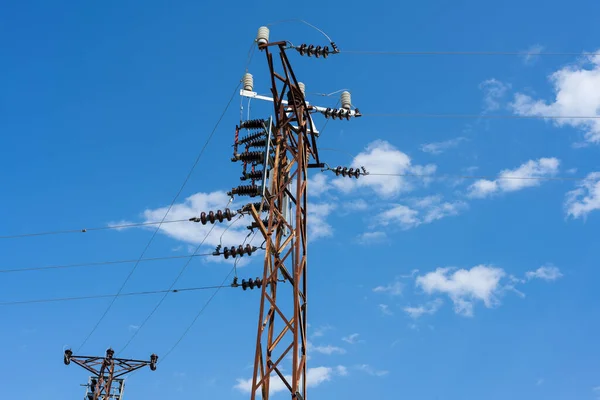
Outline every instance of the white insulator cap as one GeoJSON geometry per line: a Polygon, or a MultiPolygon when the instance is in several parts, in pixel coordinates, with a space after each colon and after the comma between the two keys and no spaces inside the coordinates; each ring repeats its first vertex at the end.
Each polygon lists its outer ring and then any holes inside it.
{"type": "Polygon", "coordinates": [[[243,77],[243,84],[244,90],[249,91],[253,91],[253,76],[249,73],[245,73],[243,77]]]}
{"type": "Polygon", "coordinates": [[[261,26],[258,30],[256,40],[259,45],[263,45],[268,43],[269,39],[269,32],[270,34],[269,28],[265,26],[261,26]]]}
{"type": "Polygon", "coordinates": [[[304,97],[305,95],[305,84],[301,82],[298,82],[298,87],[302,93],[303,95],[304,97]]]}
{"type": "Polygon", "coordinates": [[[346,91],[343,91],[341,94],[340,99],[342,108],[347,109],[347,110],[351,109],[351,96],[350,92],[346,91]]]}

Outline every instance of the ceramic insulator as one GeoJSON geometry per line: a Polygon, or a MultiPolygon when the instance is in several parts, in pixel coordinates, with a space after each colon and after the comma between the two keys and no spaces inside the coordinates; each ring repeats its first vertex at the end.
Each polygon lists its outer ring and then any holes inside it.
{"type": "Polygon", "coordinates": [[[351,94],[347,91],[345,91],[341,93],[341,97],[340,97],[342,108],[347,109],[347,110],[351,109],[351,94]]]}
{"type": "Polygon", "coordinates": [[[259,45],[263,45],[268,43],[269,39],[269,34],[270,32],[268,27],[262,26],[258,29],[256,40],[259,45]]]}

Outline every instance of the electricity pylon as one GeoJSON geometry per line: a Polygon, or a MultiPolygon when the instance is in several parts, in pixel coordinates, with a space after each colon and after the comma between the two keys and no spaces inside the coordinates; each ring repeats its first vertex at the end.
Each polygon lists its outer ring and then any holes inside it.
{"type": "MultiPolygon", "coordinates": [[[[91,400],[108,400],[114,396],[111,390],[112,385],[118,378],[148,365],[152,371],[156,370],[158,355],[151,354],[150,361],[114,358],[114,350],[109,348],[106,352],[106,357],[77,356],[70,350],[65,350],[64,355],[64,364],[69,365],[72,361],[92,373],[95,379],[90,380],[93,384],[89,391],[92,395],[91,400]]],[[[122,385],[122,380],[117,381],[122,385]]],[[[121,389],[118,393],[121,394],[121,389]]]]}
{"type": "MultiPolygon", "coordinates": [[[[274,120],[262,125],[267,135],[262,190],[255,186],[237,189],[237,193],[245,192],[264,196],[259,209],[252,203],[248,208],[254,220],[253,226],[259,229],[265,240],[265,256],[255,357],[251,393],[251,399],[256,400],[259,389],[263,400],[269,399],[270,378],[275,373],[289,391],[292,399],[306,400],[307,370],[307,186],[308,168],[324,168],[325,164],[320,161],[316,140],[318,134],[310,114],[317,111],[328,117],[349,119],[361,115],[357,109],[351,109],[350,94],[346,91],[342,96],[342,108],[336,109],[319,107],[307,104],[304,94],[304,85],[298,82],[286,53],[289,43],[284,41],[269,43],[269,29],[260,27],[257,39],[259,49],[266,54],[270,74],[272,99],[252,92],[252,76],[246,73],[242,95],[253,98],[272,101],[274,106],[274,120]],[[289,356],[292,360],[291,375],[282,374],[281,362],[289,356]],[[262,219],[259,212],[267,210],[268,219],[262,219]],[[265,187],[267,172],[270,179],[269,185],[265,187]]],[[[302,45],[294,48],[302,55],[326,57],[330,53],[328,48],[302,45]]],[[[248,158],[252,156],[259,158],[260,154],[246,153],[248,158]]],[[[339,52],[333,42],[333,53],[339,52]]]]}

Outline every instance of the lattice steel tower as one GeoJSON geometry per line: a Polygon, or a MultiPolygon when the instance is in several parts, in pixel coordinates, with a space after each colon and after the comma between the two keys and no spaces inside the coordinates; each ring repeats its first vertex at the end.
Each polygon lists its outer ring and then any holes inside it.
{"type": "MultiPolygon", "coordinates": [[[[261,202],[249,204],[239,211],[251,214],[254,220],[249,229],[258,229],[264,238],[266,251],[263,276],[260,280],[261,297],[251,395],[252,400],[260,393],[263,399],[269,399],[270,378],[275,374],[281,379],[293,399],[306,399],[307,343],[307,183],[309,168],[325,168],[319,157],[317,142],[318,134],[310,113],[318,112],[328,117],[343,119],[360,116],[359,111],[351,106],[349,92],[342,93],[342,107],[338,109],[327,108],[311,105],[305,100],[304,85],[297,80],[286,53],[287,49],[293,48],[303,55],[323,57],[339,52],[332,41],[332,51],[327,47],[302,45],[294,48],[286,42],[269,42],[269,29],[261,26],[256,40],[259,48],[266,56],[270,73],[271,97],[262,96],[253,91],[253,77],[247,73],[244,77],[244,87],[241,91],[242,96],[274,102],[274,117],[268,120],[242,121],[236,130],[233,161],[240,161],[244,163],[243,181],[251,180],[251,184],[233,188],[229,195],[261,197],[261,202]],[[281,362],[289,356],[292,360],[291,376],[282,374],[281,362]],[[238,138],[241,129],[250,130],[248,137],[238,138]],[[245,146],[245,151],[238,153],[238,146],[245,146]],[[266,218],[260,216],[264,211],[268,214],[266,218]]],[[[351,169],[354,178],[364,173],[351,169]]]]}

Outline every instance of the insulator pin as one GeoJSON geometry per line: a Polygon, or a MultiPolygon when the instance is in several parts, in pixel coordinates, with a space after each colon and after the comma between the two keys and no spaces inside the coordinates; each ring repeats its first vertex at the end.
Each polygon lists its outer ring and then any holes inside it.
{"type": "Polygon", "coordinates": [[[241,196],[246,195],[252,197],[258,196],[260,193],[260,189],[258,186],[254,185],[243,185],[232,189],[231,191],[227,193],[230,196],[236,195],[241,196]]]}
{"type": "Polygon", "coordinates": [[[253,171],[245,173],[244,174],[240,179],[240,180],[244,181],[249,179],[254,180],[262,179],[264,175],[264,171],[262,170],[256,170],[254,171],[253,171]]]}
{"type": "Polygon", "coordinates": [[[201,213],[200,217],[194,217],[189,219],[189,221],[194,222],[200,222],[205,226],[209,221],[212,225],[217,221],[222,222],[226,218],[229,222],[236,213],[227,208],[225,211],[218,210],[216,213],[212,211],[208,212],[208,215],[205,211],[201,213]]]}
{"type": "Polygon", "coordinates": [[[301,82],[298,82],[298,87],[300,90],[303,96],[305,96],[305,84],[301,82]]]}
{"type": "Polygon", "coordinates": [[[241,122],[239,127],[241,128],[248,129],[253,129],[264,128],[265,119],[255,119],[253,120],[249,120],[241,122]]]}
{"type": "Polygon", "coordinates": [[[233,158],[230,160],[234,162],[238,161],[242,161],[248,163],[248,162],[253,163],[263,163],[264,161],[264,153],[259,151],[255,151],[251,152],[247,151],[239,154],[235,154],[233,158]]]}
{"type": "Polygon", "coordinates": [[[256,40],[257,44],[260,46],[268,44],[270,32],[268,27],[264,26],[260,26],[257,33],[256,40]]]}
{"type": "Polygon", "coordinates": [[[341,94],[340,98],[340,102],[343,109],[350,110],[351,108],[351,96],[350,92],[346,91],[343,91],[341,94]]]}
{"type": "Polygon", "coordinates": [[[248,91],[252,91],[253,89],[253,78],[252,74],[248,73],[245,73],[243,77],[243,84],[244,90],[248,91]]]}

